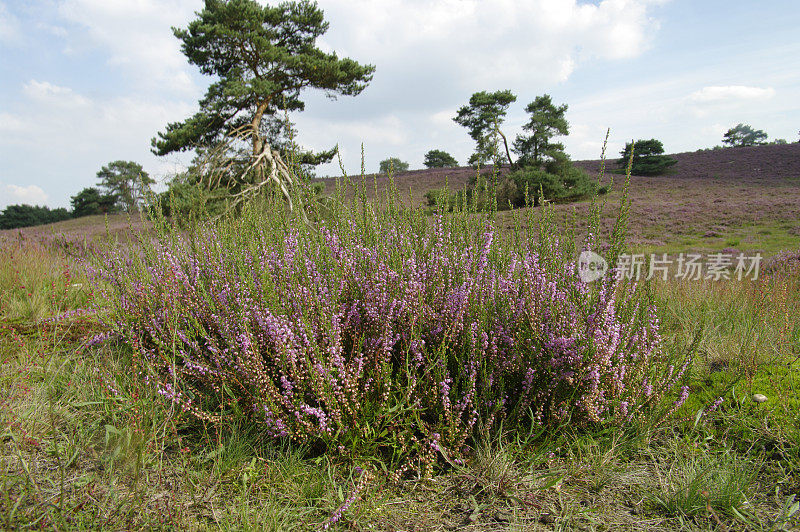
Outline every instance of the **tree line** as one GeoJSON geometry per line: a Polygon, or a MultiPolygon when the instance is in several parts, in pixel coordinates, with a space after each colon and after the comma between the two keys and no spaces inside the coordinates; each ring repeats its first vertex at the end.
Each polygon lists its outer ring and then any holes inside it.
{"type": "Polygon", "coordinates": [[[7,206],[0,214],[0,229],[12,229],[40,225],[93,215],[139,211],[151,191],[150,186],[156,182],[137,162],[117,160],[102,167],[97,173],[98,185],[94,187],[86,187],[71,198],[71,209],[61,208],[50,209],[46,206],[20,204],[7,206]]]}

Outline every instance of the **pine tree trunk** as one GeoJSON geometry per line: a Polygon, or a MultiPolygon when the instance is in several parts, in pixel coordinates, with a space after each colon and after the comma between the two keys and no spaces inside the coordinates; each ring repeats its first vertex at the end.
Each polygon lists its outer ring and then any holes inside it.
{"type": "MultiPolygon", "coordinates": [[[[259,105],[251,123],[252,133],[252,154],[254,161],[261,154],[264,149],[264,140],[260,133],[260,125],[264,114],[268,106],[269,101],[267,100],[259,104],[259,105]]],[[[259,181],[263,180],[263,161],[255,168],[259,181]]]]}

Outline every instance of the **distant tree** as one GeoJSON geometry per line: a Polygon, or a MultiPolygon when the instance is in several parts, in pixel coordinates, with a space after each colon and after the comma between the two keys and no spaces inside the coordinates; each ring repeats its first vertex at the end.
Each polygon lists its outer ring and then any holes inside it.
{"type": "Polygon", "coordinates": [[[394,175],[395,174],[408,171],[409,168],[409,164],[395,157],[390,157],[380,162],[379,169],[379,173],[389,174],[390,170],[394,175]]]}
{"type": "Polygon", "coordinates": [[[783,145],[788,144],[787,140],[782,138],[778,138],[773,141],[772,144],[783,145]]]}
{"type": "Polygon", "coordinates": [[[70,213],[64,208],[51,209],[46,206],[33,206],[25,204],[9,205],[0,214],[0,229],[12,229],[52,223],[65,220],[71,217],[70,213]]]}
{"type": "Polygon", "coordinates": [[[740,123],[726,132],[723,137],[722,142],[732,147],[739,147],[765,144],[768,136],[763,130],[754,130],[751,126],[740,123]]]}
{"type": "Polygon", "coordinates": [[[569,125],[565,117],[568,106],[564,104],[556,107],[552,102],[550,95],[545,94],[536,98],[526,108],[526,112],[530,115],[530,119],[522,128],[531,134],[517,136],[513,145],[513,151],[520,156],[516,164],[521,167],[530,166],[541,168],[548,160],[552,160],[564,152],[564,144],[551,142],[552,137],[560,135],[569,135],[569,125]]]}
{"type": "Polygon", "coordinates": [[[116,212],[117,197],[112,194],[102,194],[96,187],[87,187],[82,190],[76,195],[71,197],[72,215],[74,218],[116,212]]]}
{"type": "Polygon", "coordinates": [[[632,143],[627,143],[624,149],[620,152],[621,157],[616,163],[622,168],[626,168],[629,162],[631,155],[631,150],[633,150],[633,158],[631,170],[631,174],[643,176],[660,175],[667,171],[668,168],[676,164],[677,160],[673,159],[666,155],[663,155],[664,151],[663,145],[659,140],[653,139],[647,140],[638,140],[632,143]]]}
{"type": "Polygon", "coordinates": [[[428,168],[432,168],[455,167],[459,165],[456,159],[448,153],[442,150],[435,149],[425,153],[424,165],[428,168]]]}
{"type": "Polygon", "coordinates": [[[233,191],[257,191],[261,185],[271,181],[283,187],[294,179],[269,133],[281,112],[302,111],[305,106],[300,97],[302,91],[309,88],[321,89],[331,97],[338,95],[359,95],[371,80],[375,67],[361,64],[349,58],[339,58],[336,53],[323,51],[315,42],[329,29],[322,10],[311,0],[285,1],[274,6],[263,5],[255,0],[205,0],[205,7],[185,29],[174,28],[173,33],[182,43],[182,52],[202,73],[215,79],[199,103],[200,109],[196,114],[182,122],[171,123],[152,140],[153,152],[158,155],[200,148],[221,152],[226,158],[219,167],[228,169],[217,183],[233,191]]]}
{"type": "Polygon", "coordinates": [[[106,194],[115,196],[120,206],[129,212],[137,211],[142,201],[150,190],[150,184],[156,183],[139,164],[131,161],[114,161],[103,167],[97,173],[100,187],[105,190],[106,194]]]}
{"type": "Polygon", "coordinates": [[[499,128],[505,118],[509,105],[516,101],[516,96],[507,90],[490,93],[483,91],[474,93],[470,98],[469,104],[461,107],[453,119],[458,124],[468,129],[470,137],[476,142],[476,151],[469,159],[468,163],[472,165],[477,164],[484,165],[491,161],[499,164],[503,159],[500,154],[499,139],[499,128]]]}

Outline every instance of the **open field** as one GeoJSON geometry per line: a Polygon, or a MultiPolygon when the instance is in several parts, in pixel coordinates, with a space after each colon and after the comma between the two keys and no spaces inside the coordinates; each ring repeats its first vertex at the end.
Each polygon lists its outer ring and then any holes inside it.
{"type": "MultiPolygon", "coordinates": [[[[85,270],[108,237],[103,218],[95,218],[0,233],[0,528],[109,529],[430,530],[790,530],[800,527],[797,499],[800,486],[800,267],[744,281],[657,281],[639,295],[655,303],[665,364],[679,365],[692,354],[682,381],[689,395],[682,403],[679,388],[665,394],[656,407],[627,422],[533,424],[509,420],[490,431],[474,430],[459,461],[437,454],[428,467],[409,468],[401,475],[384,448],[353,439],[352,450],[336,452],[311,438],[302,443],[274,437],[231,404],[221,423],[198,422],[137,374],[154,363],[140,354],[153,346],[134,348],[123,338],[104,340],[102,335],[122,323],[135,325],[142,307],[132,306],[126,316],[93,285],[85,270]],[[766,402],[754,402],[754,394],[764,394],[766,402]]],[[[630,247],[637,250],[675,253],[730,248],[767,254],[800,248],[800,144],[678,154],[674,175],[631,179],[630,247]]],[[[411,188],[415,199],[444,182],[443,172],[423,171],[397,176],[399,190],[411,188]]],[[[497,251],[507,250],[511,213],[498,214],[497,251]]],[[[108,233],[124,241],[130,230],[126,216],[108,218],[108,233]]],[[[248,227],[228,231],[219,248],[248,241],[248,227]]],[[[470,176],[466,170],[448,174],[450,186],[463,185],[470,176]]],[[[608,196],[607,215],[619,204],[619,190],[608,196]]],[[[178,305],[167,290],[152,301],[178,305]]],[[[164,255],[148,264],[154,271],[169,264],[164,255]]],[[[585,220],[588,202],[575,205],[579,220],[585,220]]],[[[280,225],[266,215],[262,226],[273,229],[280,225]]],[[[556,219],[574,205],[556,205],[556,219]]],[[[313,285],[297,271],[298,287],[313,285]]],[[[309,305],[319,295],[308,292],[302,302],[309,305]]],[[[498,268],[506,264],[501,256],[489,262],[498,268]]],[[[133,234],[143,223],[133,221],[133,234]]]]}

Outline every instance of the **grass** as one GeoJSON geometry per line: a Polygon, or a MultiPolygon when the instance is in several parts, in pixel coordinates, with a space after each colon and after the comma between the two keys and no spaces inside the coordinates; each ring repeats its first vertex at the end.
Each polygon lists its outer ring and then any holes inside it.
{"type": "Polygon", "coordinates": [[[57,313],[72,309],[80,308],[91,298],[91,288],[87,283],[82,269],[76,261],[60,254],[50,246],[41,242],[17,239],[1,242],[5,258],[0,263],[0,318],[6,321],[40,321],[50,313],[57,313]]]}
{"type": "MultiPolygon", "coordinates": [[[[690,397],[672,418],[653,416],[624,427],[582,431],[564,424],[559,430],[500,430],[479,435],[466,462],[440,468],[424,480],[411,474],[393,482],[377,458],[328,455],[304,446],[273,440],[238,417],[216,426],[194,422],[181,415],[132,372],[136,355],[125,343],[110,341],[93,347],[88,340],[105,329],[96,316],[79,314],[53,319],[93,302],[93,293],[72,287],[86,282],[80,266],[59,247],[30,239],[3,242],[0,266],[0,527],[10,529],[233,529],[302,530],[323,528],[348,500],[357,497],[331,528],[363,530],[624,530],[726,529],[787,530],[800,526],[795,498],[800,492],[800,326],[800,278],[767,278],[756,281],[693,282],[672,280],[653,285],[666,349],[678,356],[692,344],[701,328],[690,372],[690,397]],[[766,395],[766,403],[753,402],[753,393],[766,395]]],[[[750,233],[770,240],[781,225],[777,223],[750,233]]],[[[725,238],[747,241],[736,233],[725,238]]]]}
{"type": "MultiPolygon", "coordinates": [[[[644,245],[636,246],[636,251],[643,253],[667,253],[673,255],[681,253],[693,252],[714,253],[726,248],[733,248],[746,253],[754,253],[758,252],[767,257],[787,249],[797,249],[800,245],[800,238],[795,227],[785,221],[778,221],[766,221],[745,223],[731,227],[726,227],[720,231],[707,231],[684,235],[677,240],[659,245],[644,245]]],[[[657,238],[662,231],[655,227],[645,236],[651,238],[657,238]]]]}

